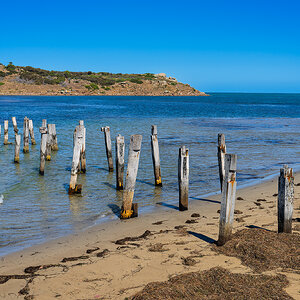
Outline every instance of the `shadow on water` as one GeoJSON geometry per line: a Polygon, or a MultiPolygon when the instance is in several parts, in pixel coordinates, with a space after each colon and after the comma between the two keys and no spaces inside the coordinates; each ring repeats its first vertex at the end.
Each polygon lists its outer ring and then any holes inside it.
{"type": "Polygon", "coordinates": [[[194,200],[196,200],[208,202],[214,203],[221,204],[221,201],[207,199],[194,197],[188,197],[194,200]]]}
{"type": "Polygon", "coordinates": [[[138,180],[135,181],[146,184],[150,186],[155,186],[155,184],[145,181],[136,179],[138,180]]]}
{"type": "Polygon", "coordinates": [[[203,234],[194,232],[192,231],[188,231],[188,233],[204,241],[205,242],[209,243],[211,244],[216,242],[215,240],[203,234]]]}
{"type": "Polygon", "coordinates": [[[121,210],[119,206],[115,204],[109,204],[107,205],[117,217],[119,217],[121,213],[121,210]]]}
{"type": "Polygon", "coordinates": [[[115,190],[116,190],[116,186],[107,182],[104,182],[103,184],[115,190]]]}
{"type": "Polygon", "coordinates": [[[65,183],[64,182],[63,187],[67,194],[69,191],[69,184],[65,183]]]}
{"type": "Polygon", "coordinates": [[[178,207],[174,205],[163,202],[158,202],[155,204],[163,206],[177,210],[179,210],[179,207],[178,207]]]}

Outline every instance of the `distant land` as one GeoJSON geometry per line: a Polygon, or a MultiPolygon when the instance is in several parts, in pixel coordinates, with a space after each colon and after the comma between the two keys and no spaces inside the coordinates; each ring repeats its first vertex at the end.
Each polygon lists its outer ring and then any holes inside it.
{"type": "Polygon", "coordinates": [[[150,73],[140,74],[128,74],[101,72],[90,72],[51,71],[38,68],[17,66],[10,62],[7,66],[0,63],[0,95],[115,95],[152,96],[208,96],[203,92],[199,91],[187,84],[181,83],[172,77],[167,77],[165,73],[154,74],[150,73]]]}

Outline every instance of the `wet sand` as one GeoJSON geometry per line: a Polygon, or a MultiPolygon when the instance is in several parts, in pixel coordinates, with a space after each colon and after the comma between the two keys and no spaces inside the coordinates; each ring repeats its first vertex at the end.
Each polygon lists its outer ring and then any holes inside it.
{"type": "MultiPolygon", "coordinates": [[[[125,221],[115,220],[98,225],[80,233],[55,240],[14,253],[1,258],[0,273],[0,298],[7,299],[82,299],[123,299],[132,295],[141,290],[148,282],[168,280],[172,276],[189,272],[207,270],[213,267],[220,266],[234,273],[253,274],[253,270],[243,265],[239,259],[219,254],[212,250],[212,244],[218,237],[218,229],[220,202],[220,194],[211,197],[195,199],[190,202],[189,211],[179,212],[176,205],[158,205],[154,212],[142,214],[137,218],[125,221]],[[20,275],[21,279],[9,278],[4,279],[3,275],[20,275]],[[125,236],[134,238],[124,240],[125,236]],[[28,268],[36,265],[38,268],[28,268]]],[[[234,231],[255,226],[277,231],[277,177],[268,182],[238,190],[237,195],[234,231]]],[[[277,270],[263,272],[266,274],[275,274],[279,272],[286,275],[289,281],[289,285],[286,290],[292,298],[299,299],[299,291],[300,273],[277,270]]],[[[293,218],[300,218],[300,186],[296,185],[300,180],[300,176],[296,173],[295,178],[295,198],[293,218]]],[[[300,233],[300,222],[293,222],[294,233],[300,233]]]]}

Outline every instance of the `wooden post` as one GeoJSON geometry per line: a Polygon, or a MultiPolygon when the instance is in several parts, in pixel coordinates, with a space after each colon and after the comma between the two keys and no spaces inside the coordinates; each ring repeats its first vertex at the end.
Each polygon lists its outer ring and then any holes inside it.
{"type": "Polygon", "coordinates": [[[218,134],[218,156],[219,174],[219,175],[221,190],[222,193],[223,178],[224,180],[225,170],[225,156],[226,152],[225,135],[223,134],[218,134]]]}
{"type": "Polygon", "coordinates": [[[48,120],[44,119],[42,121],[42,127],[46,128],[47,130],[47,121],[48,120]]]}
{"type": "Polygon", "coordinates": [[[189,183],[189,150],[184,146],[183,146],[179,148],[178,165],[178,174],[179,194],[179,210],[181,211],[188,210],[188,203],[189,183]]]}
{"type": "Polygon", "coordinates": [[[77,179],[77,175],[79,171],[80,159],[81,152],[84,134],[84,127],[80,125],[76,127],[73,137],[73,158],[72,163],[71,176],[69,188],[69,194],[74,194],[81,193],[81,189],[82,189],[81,185],[76,185],[77,179]]]}
{"type": "Polygon", "coordinates": [[[219,227],[219,237],[217,243],[218,246],[224,245],[231,237],[233,223],[234,217],[234,213],[236,194],[236,177],[237,159],[237,155],[233,154],[225,154],[225,175],[223,180],[223,184],[221,205],[219,227]]]}
{"type": "Polygon", "coordinates": [[[36,145],[35,137],[34,136],[33,121],[31,120],[29,120],[29,131],[31,140],[31,144],[34,145],[36,145]]]}
{"type": "Polygon", "coordinates": [[[16,136],[18,134],[18,130],[17,125],[16,117],[12,117],[12,121],[15,134],[16,136]]]}
{"type": "Polygon", "coordinates": [[[48,124],[47,127],[47,135],[46,152],[46,160],[49,161],[51,160],[51,150],[53,142],[52,127],[53,129],[52,124],[48,124]]]}
{"type": "Polygon", "coordinates": [[[40,154],[40,167],[39,171],[40,175],[44,175],[45,162],[46,158],[46,149],[48,137],[47,132],[47,123],[46,119],[43,119],[42,121],[42,125],[39,129],[39,130],[41,134],[40,154]]]}
{"type": "Polygon", "coordinates": [[[110,127],[108,126],[106,126],[101,128],[101,131],[104,132],[105,138],[105,142],[107,158],[108,162],[109,170],[111,172],[113,171],[113,167],[112,150],[111,142],[110,131],[110,127]]]}
{"type": "Polygon", "coordinates": [[[278,179],[278,232],[292,233],[292,216],[293,212],[294,192],[294,183],[293,170],[286,165],[280,169],[280,175],[278,179]]]}
{"type": "Polygon", "coordinates": [[[123,194],[123,200],[120,218],[125,219],[132,217],[133,211],[133,205],[132,201],[133,201],[135,187],[140,155],[142,139],[142,135],[132,135],[130,139],[127,170],[126,176],[125,187],[123,194]]]}
{"type": "Polygon", "coordinates": [[[24,119],[23,132],[23,151],[24,153],[28,153],[29,151],[29,120],[26,116],[24,119]]]}
{"type": "Polygon", "coordinates": [[[49,139],[50,147],[52,151],[56,151],[58,150],[57,137],[56,132],[56,128],[55,124],[48,124],[48,129],[49,139]]]}
{"type": "Polygon", "coordinates": [[[157,125],[152,125],[151,145],[152,153],[152,158],[154,171],[155,183],[156,186],[162,186],[161,174],[160,159],[159,152],[159,148],[157,134],[157,125]]]}
{"type": "Polygon", "coordinates": [[[19,163],[19,159],[20,147],[21,139],[21,135],[17,135],[19,134],[15,135],[15,148],[14,161],[15,163],[19,163]]]}
{"type": "Polygon", "coordinates": [[[125,146],[124,137],[119,134],[116,138],[116,189],[119,190],[123,190],[123,186],[124,170],[124,164],[125,146]]]}
{"type": "Polygon", "coordinates": [[[4,123],[4,145],[8,145],[9,144],[8,139],[8,120],[5,120],[4,123]]]}
{"type": "Polygon", "coordinates": [[[85,152],[86,148],[86,128],[84,126],[84,121],[82,120],[80,121],[79,122],[79,126],[81,126],[83,131],[83,135],[81,147],[80,155],[81,173],[86,173],[86,156],[85,152]]]}
{"type": "MultiPolygon", "coordinates": [[[[40,156],[40,164],[39,173],[40,175],[44,175],[45,164],[46,158],[46,149],[48,137],[48,135],[47,133],[43,133],[41,136],[40,156]]],[[[42,127],[40,128],[44,128],[46,127],[42,127]]]]}

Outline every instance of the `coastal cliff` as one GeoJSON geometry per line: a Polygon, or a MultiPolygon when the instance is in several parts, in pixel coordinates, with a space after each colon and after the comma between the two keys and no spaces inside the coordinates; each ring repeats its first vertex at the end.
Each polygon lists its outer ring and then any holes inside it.
{"type": "Polygon", "coordinates": [[[0,63],[0,95],[111,95],[134,96],[208,96],[203,92],[199,91],[187,84],[181,83],[172,77],[167,77],[165,73],[155,74],[150,73],[140,74],[128,74],[100,72],[99,73],[89,72],[50,71],[28,66],[24,67],[20,66],[16,66],[10,63],[6,66],[0,63]]]}

